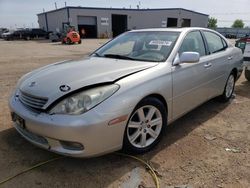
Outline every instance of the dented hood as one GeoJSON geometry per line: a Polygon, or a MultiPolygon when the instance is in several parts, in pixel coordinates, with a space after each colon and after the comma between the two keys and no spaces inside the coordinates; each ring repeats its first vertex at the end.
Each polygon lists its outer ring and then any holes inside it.
{"type": "Polygon", "coordinates": [[[30,73],[22,79],[19,88],[21,91],[31,95],[40,97],[44,98],[48,98],[48,102],[44,108],[48,106],[53,102],[64,95],[75,90],[79,89],[84,87],[102,83],[113,82],[118,79],[122,78],[142,70],[144,70],[157,65],[159,63],[142,62],[138,61],[122,60],[108,58],[92,57],[88,58],[90,59],[86,59],[75,61],[66,61],[54,64],[41,68],[30,73]],[[59,88],[62,86],[69,86],[70,90],[68,91],[63,91],[59,88]]]}

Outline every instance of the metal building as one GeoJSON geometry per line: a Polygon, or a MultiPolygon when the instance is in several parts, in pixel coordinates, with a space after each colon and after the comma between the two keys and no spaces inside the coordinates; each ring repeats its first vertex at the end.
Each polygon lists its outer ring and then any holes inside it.
{"type": "Polygon", "coordinates": [[[201,13],[193,11],[180,8],[154,9],[136,9],[104,8],[82,7],[66,7],[58,9],[38,14],[38,22],[40,27],[47,31],[62,31],[64,25],[69,24],[74,27],[80,32],[83,28],[86,34],[86,38],[90,38],[111,37],[116,36],[125,31],[134,29],[174,27],[207,27],[208,19],[208,15],[201,13]]]}

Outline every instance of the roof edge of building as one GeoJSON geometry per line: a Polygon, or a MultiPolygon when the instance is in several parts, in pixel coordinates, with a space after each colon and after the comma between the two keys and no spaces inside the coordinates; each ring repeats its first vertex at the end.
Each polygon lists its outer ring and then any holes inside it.
{"type": "Polygon", "coordinates": [[[79,7],[75,6],[67,6],[65,7],[64,7],[57,9],[44,12],[36,14],[38,15],[36,16],[42,15],[46,13],[50,13],[59,11],[65,9],[85,9],[102,10],[118,10],[135,11],[152,11],[169,10],[182,10],[198,14],[201,15],[208,16],[210,15],[206,14],[183,8],[161,8],[145,9],[137,9],[121,8],[113,8],[97,7],[85,7],[77,6],[79,7]]]}

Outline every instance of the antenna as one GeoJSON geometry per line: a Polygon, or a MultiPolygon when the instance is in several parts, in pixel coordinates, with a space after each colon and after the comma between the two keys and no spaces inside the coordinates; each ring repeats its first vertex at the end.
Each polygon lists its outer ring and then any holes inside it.
{"type": "Polygon", "coordinates": [[[55,1],[55,9],[57,9],[57,3],[55,1]]]}
{"type": "Polygon", "coordinates": [[[65,0],[65,8],[67,6],[67,2],[65,0]]]}

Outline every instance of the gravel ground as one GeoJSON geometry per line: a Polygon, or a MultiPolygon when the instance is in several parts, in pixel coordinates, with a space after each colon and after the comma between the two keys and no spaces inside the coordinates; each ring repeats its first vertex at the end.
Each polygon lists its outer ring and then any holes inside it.
{"type": "MultiPolygon", "coordinates": [[[[221,104],[215,100],[211,100],[170,125],[166,135],[154,150],[139,157],[151,162],[155,169],[161,174],[160,183],[161,187],[181,185],[189,185],[193,187],[207,187],[246,188],[250,187],[250,89],[250,83],[242,76],[236,85],[235,97],[229,104],[221,104]]],[[[17,81],[22,75],[36,68],[58,61],[68,59],[78,59],[87,54],[107,41],[105,40],[84,40],[81,45],[63,45],[46,41],[0,41],[0,139],[0,181],[21,171],[39,162],[59,156],[36,147],[27,142],[13,129],[8,109],[7,100],[17,81]]],[[[140,184],[146,187],[154,187],[154,183],[144,166],[136,161],[112,154],[96,158],[84,159],[64,158],[36,169],[20,176],[4,184],[0,187],[85,187],[89,188],[108,187],[134,187],[140,184]]]]}

